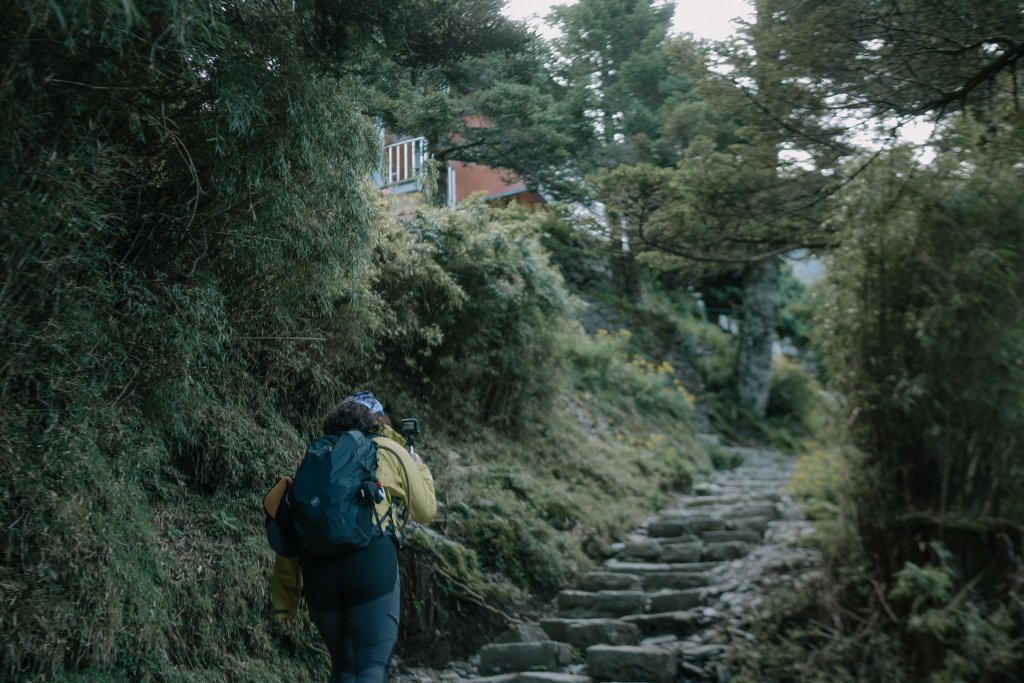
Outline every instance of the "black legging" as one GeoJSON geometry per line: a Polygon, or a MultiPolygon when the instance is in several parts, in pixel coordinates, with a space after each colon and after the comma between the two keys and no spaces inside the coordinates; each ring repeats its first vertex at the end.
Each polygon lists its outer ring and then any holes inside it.
{"type": "Polygon", "coordinates": [[[367,548],[347,557],[303,562],[304,594],[307,600],[311,619],[318,629],[331,657],[332,668],[329,683],[383,683],[387,678],[389,664],[398,634],[400,597],[397,546],[389,536],[373,540],[367,548]]]}

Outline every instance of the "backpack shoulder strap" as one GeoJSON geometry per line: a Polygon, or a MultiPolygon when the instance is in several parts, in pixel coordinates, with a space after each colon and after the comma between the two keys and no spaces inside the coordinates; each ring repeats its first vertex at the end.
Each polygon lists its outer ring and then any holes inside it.
{"type": "Polygon", "coordinates": [[[399,531],[404,530],[410,519],[411,497],[411,482],[408,470],[404,461],[398,452],[392,445],[394,442],[386,437],[382,436],[374,436],[373,441],[377,443],[378,449],[388,452],[400,466],[405,480],[405,492],[407,499],[404,506],[404,512],[399,531]]]}

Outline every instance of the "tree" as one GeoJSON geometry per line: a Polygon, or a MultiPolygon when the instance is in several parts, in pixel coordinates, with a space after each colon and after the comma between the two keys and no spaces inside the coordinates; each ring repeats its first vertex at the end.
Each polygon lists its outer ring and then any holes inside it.
{"type": "Polygon", "coordinates": [[[802,140],[835,139],[849,127],[894,129],[919,116],[930,116],[938,120],[956,110],[970,110],[975,116],[984,118],[994,98],[1016,88],[1016,65],[1024,53],[1024,21],[1017,3],[1006,0],[985,0],[981,2],[922,0],[831,2],[797,2],[790,0],[757,0],[758,22],[764,25],[760,40],[780,55],[776,65],[783,78],[814,98],[791,100],[794,91],[747,91],[753,99],[766,108],[773,98],[800,106],[804,122],[826,122],[825,130],[805,130],[799,121],[791,121],[791,133],[802,140]]]}
{"type": "MultiPolygon", "coordinates": [[[[362,380],[377,361],[385,303],[374,287],[370,245],[379,237],[379,217],[370,178],[378,163],[378,142],[359,77],[371,63],[431,64],[487,40],[467,29],[488,26],[485,15],[451,15],[449,3],[249,2],[8,2],[0,35],[0,138],[6,154],[0,168],[0,337],[5,353],[0,369],[0,471],[9,485],[0,500],[3,517],[18,521],[0,528],[3,581],[12,591],[0,622],[5,649],[0,678],[139,680],[219,672],[254,652],[265,658],[272,649],[266,634],[242,625],[262,623],[260,554],[245,544],[218,544],[207,533],[243,534],[228,511],[289,466],[313,415],[362,380]],[[196,572],[176,542],[203,546],[205,572],[196,572]],[[420,29],[438,14],[457,35],[420,29]],[[209,609],[214,594],[233,609],[209,609]],[[202,522],[208,509],[222,521],[202,522]]],[[[291,671],[246,670],[251,678],[312,678],[303,661],[276,660],[291,671]]]]}
{"type": "MultiPolygon", "coordinates": [[[[576,4],[555,7],[548,22],[560,29],[561,35],[554,42],[556,58],[553,64],[556,79],[567,87],[583,105],[578,112],[592,131],[592,145],[574,159],[577,180],[585,188],[583,180],[588,173],[626,163],[651,162],[660,125],[657,113],[662,103],[664,81],[667,75],[667,59],[661,47],[667,35],[674,8],[672,4],[661,4],[648,0],[582,0],[576,4]]],[[[612,280],[618,289],[634,300],[640,298],[639,271],[627,233],[623,232],[622,218],[606,206],[605,219],[609,239],[612,280]]],[[[582,193],[580,200],[593,199],[582,193]]]]}
{"type": "MultiPolygon", "coordinates": [[[[567,191],[564,169],[575,143],[571,98],[566,98],[544,67],[549,57],[546,45],[538,39],[517,32],[514,45],[497,44],[447,62],[425,67],[412,68],[399,64],[388,65],[368,81],[372,94],[371,114],[379,116],[389,130],[425,136],[436,168],[445,169],[449,161],[473,162],[503,169],[506,173],[557,196],[567,191]]],[[[445,174],[440,172],[435,200],[442,204],[447,195],[445,174]]]]}
{"type": "MultiPolygon", "coordinates": [[[[740,270],[743,296],[736,372],[738,401],[755,415],[764,416],[769,391],[775,309],[774,292],[780,256],[796,250],[828,246],[834,238],[834,230],[823,221],[827,199],[834,186],[826,176],[836,166],[842,147],[834,145],[803,145],[797,150],[788,138],[787,121],[800,114],[795,106],[764,108],[733,82],[742,79],[758,92],[794,89],[780,77],[770,48],[759,49],[762,24],[749,26],[745,46],[734,51],[734,72],[726,76],[709,71],[693,42],[679,37],[670,43],[671,72],[695,86],[699,101],[682,96],[664,112],[666,137],[681,153],[673,177],[663,176],[657,209],[642,222],[632,222],[630,236],[636,248],[652,250],[697,263],[710,270],[740,270]]],[[[617,193],[637,192],[627,203],[649,203],[649,184],[622,181],[617,193]]]]}
{"type": "MultiPolygon", "coordinates": [[[[1024,26],[1017,3],[1003,2],[758,2],[759,16],[766,17],[767,37],[780,49],[779,69],[786,79],[823,96],[802,106],[803,120],[791,120],[792,139],[814,141],[839,136],[852,116],[889,129],[912,117],[927,116],[940,123],[933,141],[936,161],[924,165],[902,146],[872,154],[873,163],[850,164],[830,220],[844,229],[830,266],[832,286],[821,341],[829,374],[846,402],[852,437],[862,456],[853,493],[858,534],[873,585],[884,587],[886,633],[906,652],[905,672],[911,680],[1020,678],[1021,664],[1015,649],[1023,617],[1014,567],[1020,567],[1022,474],[1016,456],[1024,398],[1020,394],[1021,314],[1021,274],[1018,188],[1023,154],[1015,66],[1024,49],[1024,26]],[[804,122],[835,130],[824,135],[808,134],[804,122]],[[922,580],[936,580],[946,588],[921,591],[922,580]]],[[[752,101],[765,108],[796,103],[792,93],[747,90],[752,101]]]]}
{"type": "MultiPolygon", "coordinates": [[[[674,9],[673,4],[658,4],[651,0],[582,0],[574,4],[555,7],[548,21],[562,32],[554,42],[558,58],[554,65],[558,77],[575,89],[586,92],[592,105],[592,122],[607,153],[614,156],[618,148],[628,137],[643,134],[653,137],[657,130],[656,112],[660,104],[659,86],[666,72],[665,57],[659,48],[667,35],[674,9]]],[[[603,165],[611,165],[607,159],[595,159],[603,165]]]]}
{"type": "Polygon", "coordinates": [[[916,680],[961,670],[977,681],[1020,677],[1021,663],[1012,653],[1022,617],[1017,571],[1024,533],[1022,500],[1024,473],[1018,456],[1024,420],[1024,301],[1024,258],[1020,246],[1020,132],[999,151],[977,146],[985,127],[975,125],[973,133],[954,135],[932,168],[917,168],[906,150],[897,150],[845,193],[843,218],[851,233],[829,263],[830,292],[820,335],[829,376],[846,401],[853,441],[862,454],[854,492],[858,536],[875,584],[892,586],[888,610],[899,617],[894,630],[908,653],[907,667],[916,680]],[[950,590],[940,593],[898,588],[929,572],[947,582],[950,590]],[[970,634],[986,633],[984,649],[970,634]]]}

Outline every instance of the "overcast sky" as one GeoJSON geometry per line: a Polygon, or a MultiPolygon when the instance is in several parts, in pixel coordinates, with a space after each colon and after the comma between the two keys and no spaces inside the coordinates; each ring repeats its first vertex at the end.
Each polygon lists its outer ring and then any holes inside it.
{"type": "MultiPolygon", "coordinates": [[[[685,32],[693,33],[697,38],[724,39],[733,32],[734,27],[731,21],[734,17],[746,15],[751,11],[747,0],[676,0],[673,30],[678,33],[685,32]]],[[[542,20],[552,5],[573,4],[572,0],[565,0],[552,2],[547,0],[507,0],[505,14],[510,17],[518,19],[528,19],[535,14],[539,19],[532,23],[545,35],[551,36],[550,29],[545,30],[542,20]]]]}

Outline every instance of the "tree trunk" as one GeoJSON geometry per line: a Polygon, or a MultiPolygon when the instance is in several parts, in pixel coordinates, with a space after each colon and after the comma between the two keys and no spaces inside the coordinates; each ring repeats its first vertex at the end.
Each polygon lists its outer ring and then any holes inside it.
{"type": "Polygon", "coordinates": [[[622,216],[617,212],[608,210],[607,217],[609,232],[609,263],[613,288],[625,295],[631,302],[640,302],[640,284],[639,265],[632,252],[628,250],[622,224],[622,216]]]}
{"type": "Polygon", "coordinates": [[[742,314],[737,361],[737,386],[739,403],[759,418],[765,416],[769,394],[775,319],[775,289],[778,271],[777,259],[769,258],[752,264],[746,267],[743,274],[743,293],[742,314]]]}

